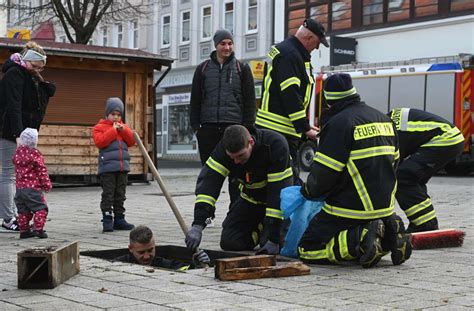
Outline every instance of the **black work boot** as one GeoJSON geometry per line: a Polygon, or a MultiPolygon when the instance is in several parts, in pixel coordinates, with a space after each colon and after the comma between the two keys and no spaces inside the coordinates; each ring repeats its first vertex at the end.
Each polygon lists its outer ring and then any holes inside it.
{"type": "Polygon", "coordinates": [[[26,231],[24,232],[20,232],[20,234],[19,238],[22,239],[30,238],[35,237],[35,234],[31,231],[26,231]]]}
{"type": "Polygon", "coordinates": [[[408,233],[420,232],[437,230],[439,229],[438,224],[437,218],[435,218],[433,219],[418,226],[417,226],[412,223],[410,223],[406,231],[408,233]]]}
{"type": "Polygon", "coordinates": [[[125,220],[125,216],[122,214],[117,215],[117,213],[114,218],[114,220],[113,229],[118,230],[131,230],[135,227],[134,225],[129,223],[125,220]]]}
{"type": "Polygon", "coordinates": [[[114,221],[112,215],[108,213],[103,213],[103,217],[102,221],[103,225],[103,232],[113,232],[114,228],[114,221]]]}
{"type": "Polygon", "coordinates": [[[359,259],[359,263],[365,268],[369,268],[372,267],[378,263],[384,254],[382,247],[382,242],[384,235],[385,228],[384,224],[382,220],[378,219],[370,222],[364,226],[367,231],[360,244],[359,250],[361,255],[359,259]]]}
{"type": "Polygon", "coordinates": [[[410,258],[412,251],[412,247],[409,234],[406,233],[403,221],[399,216],[394,213],[390,216],[384,219],[385,230],[385,234],[382,243],[383,250],[385,251],[389,250],[391,254],[392,263],[395,265],[399,265],[401,264],[410,258]]]}

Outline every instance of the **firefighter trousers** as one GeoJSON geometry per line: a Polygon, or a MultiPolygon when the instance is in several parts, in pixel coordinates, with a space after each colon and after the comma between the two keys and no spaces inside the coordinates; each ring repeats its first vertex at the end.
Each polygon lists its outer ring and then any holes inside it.
{"type": "Polygon", "coordinates": [[[253,250],[259,242],[263,229],[263,223],[265,215],[265,206],[253,204],[239,197],[238,199],[234,201],[222,225],[223,229],[221,235],[220,245],[223,250],[230,251],[236,251],[253,250]]]}
{"type": "Polygon", "coordinates": [[[314,264],[333,264],[345,261],[357,260],[360,256],[359,247],[364,230],[363,226],[371,220],[362,220],[350,219],[329,215],[323,210],[312,219],[308,227],[300,241],[298,250],[300,259],[304,262],[314,264]]]}
{"type": "Polygon", "coordinates": [[[462,153],[464,142],[460,143],[452,146],[442,147],[421,147],[413,154],[403,160],[400,164],[397,170],[397,177],[398,185],[396,195],[397,202],[408,218],[411,224],[415,226],[419,226],[437,217],[430,198],[427,192],[427,183],[434,174],[455,158],[462,153]]]}

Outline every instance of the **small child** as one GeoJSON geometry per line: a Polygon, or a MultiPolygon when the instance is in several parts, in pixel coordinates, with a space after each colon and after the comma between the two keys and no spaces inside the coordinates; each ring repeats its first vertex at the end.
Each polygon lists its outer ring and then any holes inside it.
{"type": "Polygon", "coordinates": [[[36,149],[38,140],[38,130],[31,128],[26,128],[21,134],[19,140],[19,145],[13,157],[16,175],[16,194],[14,199],[18,210],[18,221],[20,232],[20,239],[33,237],[44,238],[48,238],[47,234],[43,230],[48,212],[48,208],[42,191],[48,192],[53,188],[42,155],[38,149],[36,149]],[[30,228],[30,222],[33,218],[33,232],[30,228]]]}
{"type": "Polygon", "coordinates": [[[112,232],[114,229],[119,230],[130,230],[134,228],[134,225],[127,222],[124,215],[125,211],[124,204],[128,177],[130,156],[127,148],[135,145],[135,140],[131,129],[125,124],[121,120],[124,109],[123,102],[118,98],[107,98],[105,115],[107,119],[101,119],[97,125],[93,128],[93,138],[96,145],[99,149],[98,169],[102,190],[102,194],[100,206],[103,216],[103,232],[112,232]]]}

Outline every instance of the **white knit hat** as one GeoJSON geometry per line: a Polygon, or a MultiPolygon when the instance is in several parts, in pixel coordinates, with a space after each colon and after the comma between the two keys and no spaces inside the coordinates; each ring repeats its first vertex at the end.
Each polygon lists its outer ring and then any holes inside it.
{"type": "Polygon", "coordinates": [[[38,132],[36,129],[32,128],[27,128],[21,133],[20,138],[20,145],[24,145],[29,147],[32,148],[36,148],[38,140],[38,132]]]}

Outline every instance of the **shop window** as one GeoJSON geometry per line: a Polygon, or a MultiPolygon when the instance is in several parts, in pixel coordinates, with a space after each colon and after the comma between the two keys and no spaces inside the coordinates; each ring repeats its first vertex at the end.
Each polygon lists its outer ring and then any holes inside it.
{"type": "Polygon", "coordinates": [[[176,105],[169,105],[169,117],[168,140],[168,149],[173,151],[178,150],[191,150],[195,149],[195,142],[193,139],[193,132],[190,123],[190,104],[180,104],[176,105]]]}
{"type": "Polygon", "coordinates": [[[438,0],[415,0],[415,17],[429,16],[438,14],[438,0]]]}

